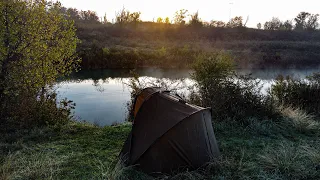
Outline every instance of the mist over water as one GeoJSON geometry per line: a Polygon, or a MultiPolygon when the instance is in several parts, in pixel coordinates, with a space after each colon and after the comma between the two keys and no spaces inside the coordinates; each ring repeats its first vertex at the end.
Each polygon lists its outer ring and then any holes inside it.
{"type": "MultiPolygon", "coordinates": [[[[59,81],[56,86],[59,99],[67,98],[74,101],[76,103],[75,116],[77,120],[82,121],[84,120],[88,122],[103,126],[124,122],[126,120],[128,111],[127,108],[127,102],[130,101],[130,87],[126,84],[129,84],[131,78],[135,75],[139,75],[139,81],[147,83],[148,82],[158,83],[164,82],[172,88],[176,89],[180,92],[188,92],[186,87],[194,84],[190,77],[192,70],[186,69],[168,69],[149,68],[145,69],[139,69],[133,72],[129,70],[119,70],[115,69],[109,70],[88,70],[75,73],[66,79],[59,81]]],[[[267,69],[263,70],[259,69],[238,70],[238,74],[252,74],[252,77],[259,79],[262,85],[261,93],[266,93],[276,77],[280,74],[286,76],[288,75],[303,79],[307,76],[320,70],[314,69],[305,69],[301,70],[295,69],[267,69]]]]}

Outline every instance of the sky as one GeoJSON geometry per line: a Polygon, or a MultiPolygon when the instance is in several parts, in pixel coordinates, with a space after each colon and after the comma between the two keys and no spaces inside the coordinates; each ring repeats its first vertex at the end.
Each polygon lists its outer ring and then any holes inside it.
{"type": "Polygon", "coordinates": [[[63,6],[76,8],[80,10],[92,10],[97,12],[99,17],[102,17],[106,14],[108,20],[111,21],[115,18],[115,13],[122,9],[124,7],[131,12],[137,11],[141,11],[141,19],[145,21],[150,21],[155,20],[160,17],[173,19],[175,12],[181,9],[187,9],[190,14],[199,11],[200,18],[205,21],[216,20],[228,21],[229,17],[242,16],[246,19],[248,18],[247,27],[256,27],[257,23],[261,22],[262,23],[269,20],[273,17],[278,17],[282,20],[293,19],[300,11],[306,11],[315,14],[320,14],[320,0],[262,0],[185,0],[59,0],[63,6]]]}

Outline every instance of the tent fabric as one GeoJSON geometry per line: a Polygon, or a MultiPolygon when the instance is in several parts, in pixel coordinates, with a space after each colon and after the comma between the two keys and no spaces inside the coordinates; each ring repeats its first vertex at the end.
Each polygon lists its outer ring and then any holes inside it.
{"type": "Polygon", "coordinates": [[[134,112],[134,117],[136,116],[140,108],[144,102],[145,101],[153,94],[158,92],[162,89],[158,88],[148,88],[144,90],[138,95],[140,96],[137,96],[135,100],[133,112],[134,112]]]}
{"type": "MultiPolygon", "coordinates": [[[[158,89],[148,88],[141,92],[142,96],[138,95],[134,106],[139,106],[139,109],[135,115],[132,130],[122,150],[121,154],[122,158],[126,157],[125,161],[127,165],[138,165],[144,172],[170,172],[184,167],[193,168],[197,168],[219,155],[219,151],[213,130],[211,120],[211,111],[209,109],[187,104],[178,97],[174,96],[167,92],[163,92],[158,89]]],[[[138,108],[133,106],[133,109],[138,108]]]]}

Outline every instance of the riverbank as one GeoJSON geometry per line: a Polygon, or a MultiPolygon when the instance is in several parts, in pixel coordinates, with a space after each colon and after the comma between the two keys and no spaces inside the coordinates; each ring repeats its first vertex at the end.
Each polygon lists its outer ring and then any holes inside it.
{"type": "Polygon", "coordinates": [[[303,68],[318,67],[320,64],[319,44],[320,34],[318,31],[310,32],[288,31],[278,31],[262,30],[246,28],[227,28],[205,27],[198,28],[184,27],[177,27],[173,25],[165,26],[155,23],[141,23],[134,27],[121,27],[116,25],[94,24],[83,24],[79,22],[76,23],[77,31],[77,35],[82,42],[77,48],[78,55],[82,58],[82,69],[126,68],[154,67],[167,68],[188,68],[201,56],[209,56],[213,53],[219,51],[223,51],[228,53],[234,57],[236,64],[238,68],[303,68]]]}
{"type": "MultiPolygon", "coordinates": [[[[279,119],[247,119],[245,124],[231,121],[213,122],[216,135],[222,155],[220,160],[196,171],[182,172],[172,175],[162,175],[160,179],[215,179],[219,178],[234,179],[244,179],[248,178],[259,179],[320,179],[320,155],[319,122],[311,116],[304,114],[300,110],[286,109],[282,113],[283,117],[279,119]]],[[[60,129],[46,128],[22,131],[1,135],[0,158],[0,179],[118,179],[151,179],[153,178],[136,171],[131,168],[123,168],[117,165],[119,153],[131,127],[127,124],[105,127],[99,127],[88,124],[76,122],[71,122],[60,129]]]]}

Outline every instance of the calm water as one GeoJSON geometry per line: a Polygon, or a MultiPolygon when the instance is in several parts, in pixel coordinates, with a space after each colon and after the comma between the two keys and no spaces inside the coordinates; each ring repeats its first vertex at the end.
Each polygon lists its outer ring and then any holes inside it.
{"type": "MultiPolygon", "coordinates": [[[[127,85],[134,74],[139,74],[139,80],[142,82],[153,82],[153,84],[158,85],[162,82],[174,88],[183,90],[183,86],[194,83],[190,79],[191,70],[171,69],[152,69],[140,69],[133,73],[127,70],[98,70],[82,71],[74,74],[67,79],[59,82],[57,86],[57,91],[60,98],[67,98],[74,101],[76,104],[75,115],[77,120],[83,120],[103,126],[117,123],[121,123],[125,121],[127,116],[127,103],[130,99],[130,89],[127,85]]],[[[272,82],[279,74],[286,75],[290,75],[301,78],[304,78],[314,72],[320,71],[316,69],[298,70],[294,69],[280,70],[241,70],[240,73],[245,74],[252,73],[253,77],[260,79],[263,84],[262,92],[264,93],[271,86],[272,82]]]]}

